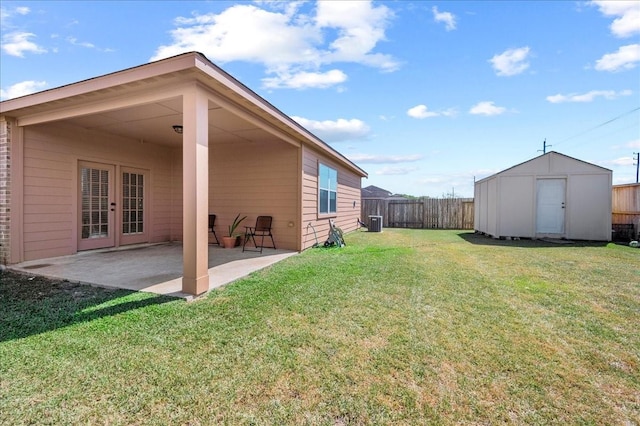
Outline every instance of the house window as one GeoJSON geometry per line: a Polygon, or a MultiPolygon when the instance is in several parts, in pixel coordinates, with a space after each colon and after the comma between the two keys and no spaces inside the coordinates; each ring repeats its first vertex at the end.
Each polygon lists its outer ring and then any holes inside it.
{"type": "Polygon", "coordinates": [[[324,214],[337,213],[337,172],[336,170],[322,164],[319,164],[318,176],[319,186],[319,213],[324,214]]]}

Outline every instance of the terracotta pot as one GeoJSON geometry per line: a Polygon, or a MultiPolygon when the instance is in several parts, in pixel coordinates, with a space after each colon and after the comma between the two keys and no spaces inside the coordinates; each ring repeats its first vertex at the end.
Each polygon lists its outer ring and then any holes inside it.
{"type": "Polygon", "coordinates": [[[232,237],[224,236],[223,238],[222,236],[223,244],[224,248],[233,248],[239,245],[240,238],[239,237],[232,237]]]}

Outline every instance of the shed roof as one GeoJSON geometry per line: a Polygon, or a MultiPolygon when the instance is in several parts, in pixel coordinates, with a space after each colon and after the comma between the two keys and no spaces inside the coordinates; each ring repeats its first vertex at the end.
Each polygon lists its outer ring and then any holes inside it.
{"type": "Polygon", "coordinates": [[[555,159],[562,159],[567,160],[574,165],[584,170],[591,170],[601,172],[599,173],[606,172],[611,173],[611,170],[582,160],[577,159],[555,151],[551,151],[524,162],[518,164],[475,182],[480,183],[498,176],[506,174],[517,174],[521,171],[522,174],[530,174],[528,166],[534,167],[535,165],[542,164],[548,169],[547,173],[554,173],[551,171],[555,159]]]}

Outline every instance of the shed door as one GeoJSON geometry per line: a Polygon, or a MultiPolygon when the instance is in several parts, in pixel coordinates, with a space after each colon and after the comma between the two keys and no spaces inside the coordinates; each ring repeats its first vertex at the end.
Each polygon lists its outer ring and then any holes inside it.
{"type": "Polygon", "coordinates": [[[115,167],[111,165],[85,162],[81,162],[79,169],[79,212],[80,216],[78,250],[84,250],[115,246],[114,222],[115,214],[115,203],[113,181],[115,173],[115,167]]]}
{"type": "Polygon", "coordinates": [[[566,179],[537,179],[537,201],[536,224],[536,233],[541,234],[563,234],[565,227],[565,203],[566,179]]]}

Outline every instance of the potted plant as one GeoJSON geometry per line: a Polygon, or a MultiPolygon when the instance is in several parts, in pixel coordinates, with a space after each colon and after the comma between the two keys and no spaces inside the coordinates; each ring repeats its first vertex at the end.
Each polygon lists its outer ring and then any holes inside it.
{"type": "Polygon", "coordinates": [[[223,241],[224,248],[232,248],[239,245],[240,234],[236,233],[237,228],[246,217],[247,216],[241,217],[239,213],[235,218],[232,223],[228,228],[228,235],[222,237],[223,241]]]}

